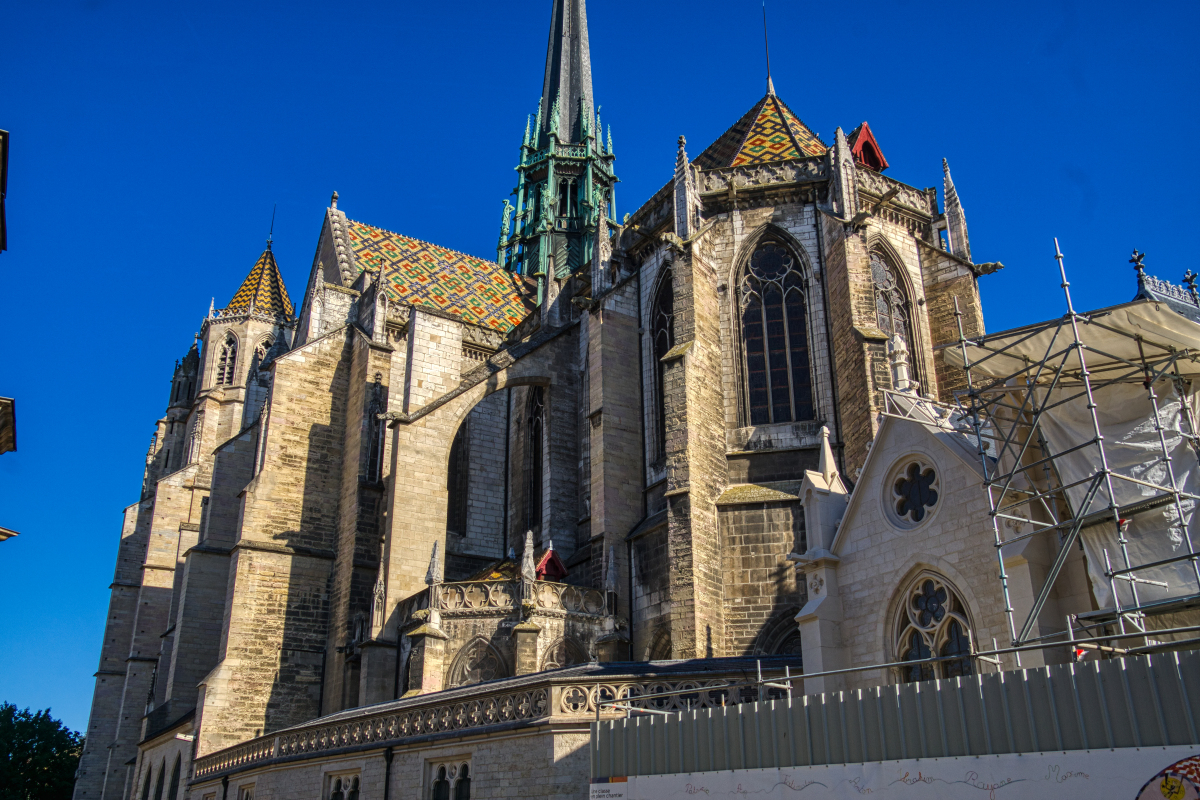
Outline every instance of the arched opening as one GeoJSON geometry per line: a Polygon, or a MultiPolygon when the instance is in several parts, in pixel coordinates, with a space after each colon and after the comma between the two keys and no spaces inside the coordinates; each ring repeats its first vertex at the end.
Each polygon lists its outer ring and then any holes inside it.
{"type": "Polygon", "coordinates": [[[936,657],[952,657],[949,661],[915,664],[899,669],[899,680],[906,682],[973,675],[972,651],[972,630],[966,607],[958,590],[946,578],[925,570],[908,583],[901,595],[901,605],[896,618],[893,650],[897,661],[920,661],[936,657]]]}
{"type": "Polygon", "coordinates": [[[447,477],[448,504],[447,513],[447,533],[465,536],[467,531],[467,519],[470,475],[467,457],[468,451],[469,419],[463,421],[456,434],[450,449],[447,477]]]}
{"type": "MultiPolygon", "coordinates": [[[[891,342],[888,349],[894,354],[898,345],[903,347],[903,374],[907,374],[914,383],[918,383],[915,362],[911,305],[904,282],[894,265],[878,251],[871,251],[870,262],[876,307],[877,325],[888,337],[891,342]]],[[[894,388],[906,388],[897,386],[899,367],[897,357],[892,355],[892,383],[894,388]]]]}
{"type": "Polygon", "coordinates": [[[461,648],[451,665],[448,682],[449,687],[464,686],[508,677],[509,671],[504,658],[488,641],[482,638],[477,638],[461,648]]]}
{"type": "Polygon", "coordinates": [[[665,365],[661,360],[675,345],[674,325],[672,272],[667,268],[660,278],[660,283],[651,308],[650,330],[653,359],[652,368],[654,376],[653,395],[654,433],[654,460],[656,464],[664,463],[666,456],[666,430],[665,365]]]}
{"type": "Polygon", "coordinates": [[[526,406],[526,528],[534,532],[536,540],[541,531],[543,519],[543,475],[545,416],[545,391],[541,385],[530,388],[526,406]]]}
{"type": "Polygon", "coordinates": [[[238,345],[236,338],[231,334],[227,334],[221,349],[218,361],[216,379],[216,385],[233,385],[235,378],[238,345]]]}
{"type": "Polygon", "coordinates": [[[805,283],[798,259],[784,243],[768,239],[758,245],[744,269],[738,285],[738,307],[740,312],[747,423],[753,425],[812,420],[814,416],[805,283]]]}
{"type": "Polygon", "coordinates": [[[177,755],[171,775],[168,793],[168,800],[177,800],[179,791],[181,764],[181,755],[177,755]]]}

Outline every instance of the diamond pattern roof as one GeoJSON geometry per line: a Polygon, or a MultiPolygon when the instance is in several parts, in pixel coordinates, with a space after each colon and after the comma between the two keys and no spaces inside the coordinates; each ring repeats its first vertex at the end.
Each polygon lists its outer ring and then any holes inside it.
{"type": "Polygon", "coordinates": [[[268,247],[259,258],[229,304],[222,311],[223,315],[250,313],[251,309],[258,313],[272,315],[290,322],[294,315],[294,308],[288,294],[272,251],[268,247]]]}
{"type": "Polygon", "coordinates": [[[734,166],[751,165],[810,157],[824,154],[828,148],[775,94],[768,94],[693,161],[703,169],[716,169],[734,166]]]}
{"type": "Polygon", "coordinates": [[[453,314],[466,322],[505,333],[523,321],[536,306],[535,300],[527,295],[522,277],[501,268],[495,263],[359,222],[347,220],[347,235],[360,266],[374,270],[383,266],[385,291],[390,300],[430,307],[453,314]]]}

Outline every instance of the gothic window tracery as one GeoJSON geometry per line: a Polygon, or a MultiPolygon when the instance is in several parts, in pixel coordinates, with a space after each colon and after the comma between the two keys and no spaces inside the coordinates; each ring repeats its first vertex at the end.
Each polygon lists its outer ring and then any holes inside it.
{"type": "Polygon", "coordinates": [[[950,661],[916,664],[900,669],[900,679],[905,682],[973,675],[971,636],[971,627],[962,598],[949,582],[937,575],[926,572],[910,583],[903,596],[904,604],[897,623],[896,654],[899,661],[919,661],[935,657],[960,657],[950,661]]]}
{"type": "Polygon", "coordinates": [[[526,528],[538,533],[542,525],[544,428],[545,398],[544,387],[534,386],[529,393],[526,413],[527,441],[527,489],[526,528]]]}
{"type": "Polygon", "coordinates": [[[665,364],[661,360],[675,344],[674,329],[672,273],[667,269],[660,279],[660,284],[653,303],[651,313],[651,333],[653,360],[652,367],[654,374],[654,402],[655,426],[654,457],[656,462],[664,461],[666,454],[665,364]]]}
{"type": "Polygon", "coordinates": [[[216,379],[216,385],[230,385],[234,384],[238,347],[236,338],[230,333],[224,341],[219,356],[216,379]]]}
{"type": "Polygon", "coordinates": [[[749,424],[753,425],[810,420],[814,419],[804,279],[797,259],[783,244],[767,241],[760,244],[752,255],[738,286],[749,424]]]}
{"type": "Polygon", "coordinates": [[[330,791],[328,796],[329,800],[359,800],[360,789],[359,784],[359,777],[354,775],[348,776],[339,776],[333,777],[330,781],[330,791]]]}
{"type": "Polygon", "coordinates": [[[476,639],[465,646],[456,657],[450,671],[449,682],[451,686],[465,686],[506,677],[508,673],[502,657],[488,642],[482,639],[476,639]]]}
{"type": "Polygon", "coordinates": [[[911,359],[913,351],[911,316],[911,307],[902,282],[895,268],[877,252],[871,252],[870,260],[878,326],[890,339],[897,336],[911,359]]]}

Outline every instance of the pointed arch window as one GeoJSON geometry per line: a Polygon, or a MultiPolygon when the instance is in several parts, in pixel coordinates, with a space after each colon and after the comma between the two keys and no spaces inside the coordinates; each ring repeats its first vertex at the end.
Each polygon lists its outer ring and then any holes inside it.
{"type": "Polygon", "coordinates": [[[218,362],[216,381],[216,385],[232,385],[234,381],[236,368],[238,344],[236,338],[230,333],[223,342],[218,362]]]}
{"type": "Polygon", "coordinates": [[[177,755],[171,775],[169,789],[167,795],[167,800],[177,800],[179,790],[181,766],[181,755],[177,755]]]}
{"type": "Polygon", "coordinates": [[[907,587],[903,596],[904,605],[899,614],[896,626],[897,636],[895,650],[898,661],[920,661],[936,657],[950,657],[954,660],[911,665],[900,670],[900,679],[905,682],[973,675],[971,636],[971,627],[961,595],[950,583],[940,576],[928,572],[922,574],[907,587]]]}
{"type": "Polygon", "coordinates": [[[651,308],[651,341],[653,360],[654,383],[653,394],[655,422],[654,457],[655,462],[662,462],[666,456],[666,446],[665,365],[661,359],[674,347],[675,341],[673,321],[673,295],[672,274],[669,269],[664,271],[651,308]]]}
{"type": "Polygon", "coordinates": [[[448,504],[447,517],[447,532],[465,536],[467,530],[469,479],[468,445],[469,435],[469,419],[463,421],[456,434],[450,449],[447,477],[448,504]]]}
{"type": "Polygon", "coordinates": [[[910,360],[914,352],[912,339],[911,306],[903,284],[896,269],[879,252],[871,252],[870,260],[878,326],[889,338],[898,337],[903,344],[910,360]]]}
{"type": "Polygon", "coordinates": [[[765,241],[759,245],[751,257],[738,286],[746,386],[747,415],[751,425],[814,420],[808,335],[805,283],[796,257],[781,242],[765,241]]]}
{"type": "Polygon", "coordinates": [[[527,487],[526,528],[539,532],[542,524],[543,488],[543,470],[545,394],[543,386],[535,386],[530,390],[527,405],[526,421],[527,429],[527,487]]]}

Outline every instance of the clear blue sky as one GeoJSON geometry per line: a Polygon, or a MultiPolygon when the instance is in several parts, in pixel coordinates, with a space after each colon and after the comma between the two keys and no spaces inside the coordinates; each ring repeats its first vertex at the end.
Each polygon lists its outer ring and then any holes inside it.
{"type": "MultiPolygon", "coordinates": [[[[145,451],[165,404],[173,363],[186,352],[212,297],[225,304],[259,254],[276,202],[275,251],[294,301],[301,300],[323,213],[333,189],[350,217],[485,257],[494,257],[502,201],[513,187],[521,132],[540,95],[550,2],[368,3],[9,2],[0,5],[0,127],[12,131],[8,211],[10,250],[0,255],[0,395],[17,397],[19,452],[0,457],[0,524],[22,534],[0,546],[0,700],[52,710],[76,729],[86,725],[123,507],[137,500],[145,451]]],[[[1061,239],[1080,309],[1124,301],[1135,292],[1128,252],[1145,249],[1151,273],[1176,281],[1195,261],[1194,229],[1200,208],[1194,146],[1200,78],[1195,40],[1200,3],[810,3],[772,1],[770,8],[773,77],[779,94],[823,139],[868,119],[892,167],[886,174],[919,187],[941,185],[941,158],[948,158],[966,211],[975,258],[1008,266],[980,282],[990,331],[1057,315],[1063,308],[1052,257],[1052,236],[1061,239]]],[[[631,211],[670,177],[680,133],[695,156],[765,92],[759,2],[592,0],[589,22],[596,99],[613,131],[618,176],[617,213],[631,211]]]]}

